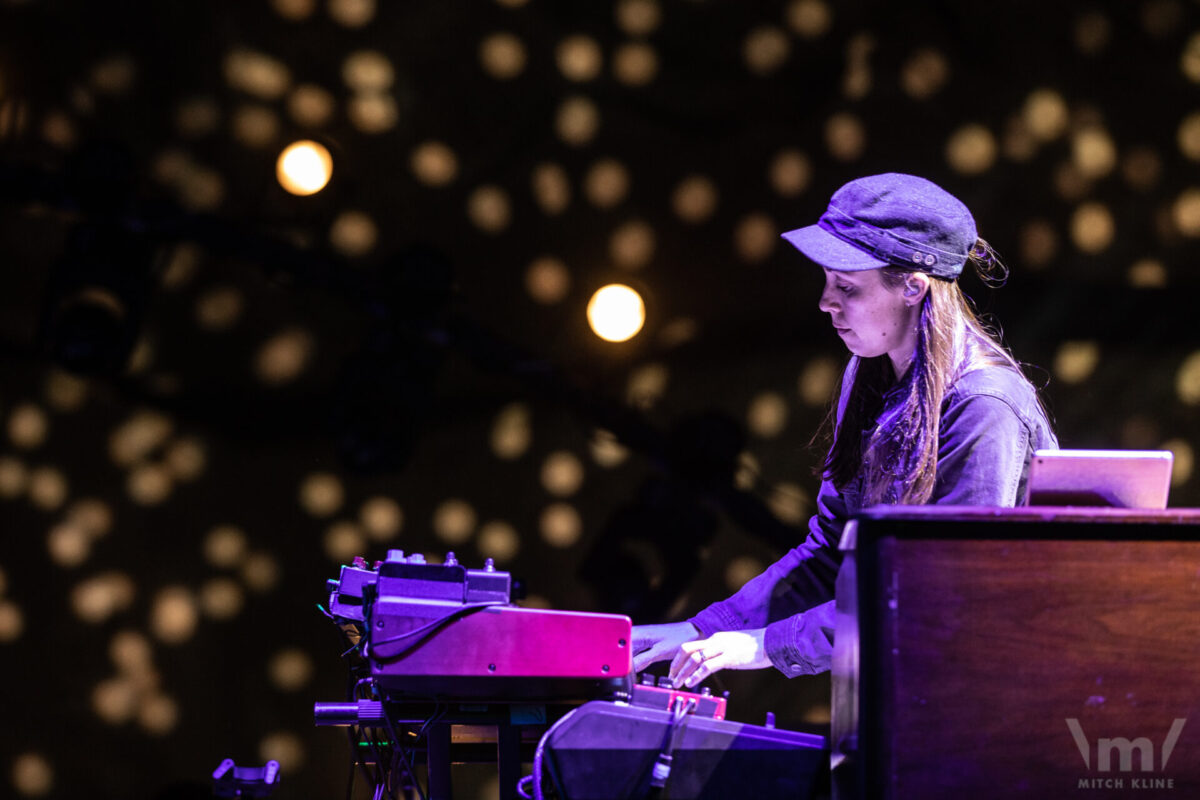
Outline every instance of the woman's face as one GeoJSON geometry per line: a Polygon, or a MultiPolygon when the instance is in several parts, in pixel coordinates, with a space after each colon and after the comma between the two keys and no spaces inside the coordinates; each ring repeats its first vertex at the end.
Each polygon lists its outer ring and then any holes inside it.
{"type": "Polygon", "coordinates": [[[921,299],[928,288],[919,275],[912,275],[906,283],[894,288],[884,285],[879,269],[851,272],[842,272],[825,269],[825,287],[819,302],[820,310],[829,314],[835,330],[852,353],[861,357],[890,356],[898,376],[907,369],[916,345],[916,327],[921,299]]]}

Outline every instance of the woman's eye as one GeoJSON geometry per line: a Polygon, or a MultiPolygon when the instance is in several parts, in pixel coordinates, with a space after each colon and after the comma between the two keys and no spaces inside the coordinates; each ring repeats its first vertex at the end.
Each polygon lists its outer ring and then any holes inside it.
{"type": "Polygon", "coordinates": [[[845,295],[851,295],[854,291],[853,287],[846,285],[839,285],[837,288],[845,295]]]}

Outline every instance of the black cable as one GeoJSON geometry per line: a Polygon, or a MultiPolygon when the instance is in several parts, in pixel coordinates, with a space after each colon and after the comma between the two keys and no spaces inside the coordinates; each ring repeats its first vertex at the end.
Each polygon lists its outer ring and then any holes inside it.
{"type": "Polygon", "coordinates": [[[487,607],[507,605],[507,603],[499,601],[471,604],[461,606],[443,616],[418,627],[386,639],[378,640],[373,638],[369,644],[373,655],[393,660],[401,657],[418,644],[423,637],[454,620],[487,607]],[[417,641],[395,654],[382,654],[378,652],[380,646],[393,644],[417,636],[417,641]]]}

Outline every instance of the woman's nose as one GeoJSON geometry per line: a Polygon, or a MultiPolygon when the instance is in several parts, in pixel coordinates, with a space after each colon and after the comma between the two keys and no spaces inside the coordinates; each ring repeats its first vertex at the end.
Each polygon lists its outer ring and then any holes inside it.
{"type": "Polygon", "coordinates": [[[834,310],[835,306],[833,294],[829,289],[825,289],[821,294],[818,305],[820,311],[826,313],[830,313],[834,310]]]}

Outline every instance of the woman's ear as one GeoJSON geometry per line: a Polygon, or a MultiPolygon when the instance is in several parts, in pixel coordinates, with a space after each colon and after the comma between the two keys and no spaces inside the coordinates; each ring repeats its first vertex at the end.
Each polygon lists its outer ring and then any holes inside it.
{"type": "Polygon", "coordinates": [[[904,280],[903,299],[906,305],[913,306],[922,302],[929,289],[929,276],[923,273],[915,272],[911,272],[906,275],[904,280]]]}

